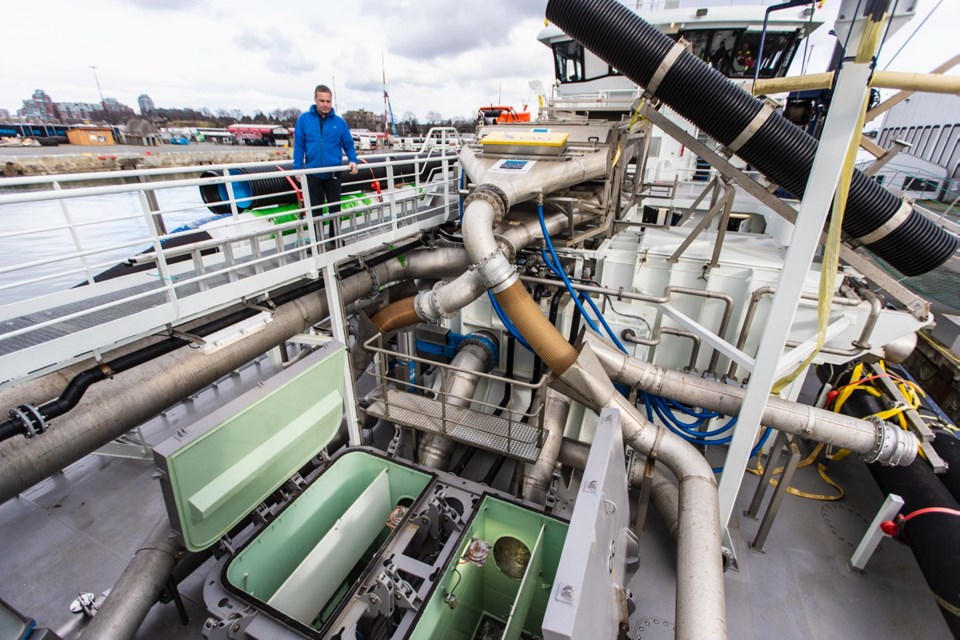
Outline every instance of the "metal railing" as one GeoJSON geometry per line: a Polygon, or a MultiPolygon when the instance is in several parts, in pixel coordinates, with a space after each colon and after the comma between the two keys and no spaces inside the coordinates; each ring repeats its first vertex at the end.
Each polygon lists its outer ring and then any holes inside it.
{"type": "Polygon", "coordinates": [[[298,177],[319,170],[275,171],[250,175],[233,175],[230,170],[253,167],[276,168],[276,163],[268,162],[2,179],[0,188],[0,384],[161,331],[238,302],[246,301],[299,280],[316,278],[323,267],[394,242],[451,219],[457,214],[457,156],[437,153],[430,158],[438,167],[429,173],[411,158],[361,165],[360,180],[350,185],[339,214],[309,205],[309,194],[297,201],[298,177]],[[284,193],[291,203],[274,209],[257,208],[264,198],[237,193],[239,183],[275,178],[290,184],[284,193]],[[218,188],[221,201],[204,203],[199,191],[203,185],[218,188]],[[216,176],[155,181],[171,174],[215,172],[216,176]],[[230,213],[212,216],[210,208],[219,205],[230,213]],[[372,170],[385,175],[376,186],[372,170]]]}
{"type": "Polygon", "coordinates": [[[363,348],[374,355],[375,364],[363,373],[374,377],[379,393],[378,399],[384,403],[385,419],[391,419],[391,409],[414,413],[429,421],[439,420],[441,435],[450,435],[458,427],[463,427],[473,432],[485,435],[494,441],[498,438],[505,438],[506,446],[501,452],[515,452],[524,448],[532,447],[538,450],[544,442],[545,432],[543,428],[543,390],[547,381],[547,374],[534,383],[481,372],[464,369],[436,361],[385,349],[382,332],[363,342],[363,348]],[[459,396],[444,391],[447,376],[456,373],[464,373],[484,379],[491,383],[498,383],[516,393],[520,390],[528,390],[532,396],[527,411],[512,410],[476,399],[459,396]],[[422,366],[436,369],[435,385],[417,384],[406,376],[390,375],[391,361],[399,362],[398,368],[412,362],[422,366]],[[495,424],[506,426],[505,430],[488,428],[494,423],[487,424],[472,417],[467,421],[455,418],[464,409],[460,406],[455,407],[449,404],[454,399],[468,401],[467,407],[478,407],[475,411],[492,416],[499,414],[503,421],[495,424]],[[391,388],[426,397],[439,402],[439,415],[433,411],[434,405],[419,407],[406,403],[401,406],[391,400],[391,388]]]}
{"type": "Polygon", "coordinates": [[[630,110],[635,100],[641,96],[643,91],[636,87],[629,89],[615,89],[601,90],[579,94],[558,94],[555,87],[549,109],[556,110],[570,109],[581,110],[589,109],[594,110],[601,109],[630,110]]]}

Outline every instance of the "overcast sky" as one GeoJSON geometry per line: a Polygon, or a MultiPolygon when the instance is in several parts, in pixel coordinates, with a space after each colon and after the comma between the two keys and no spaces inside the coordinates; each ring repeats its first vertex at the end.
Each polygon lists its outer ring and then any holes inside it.
{"type": "MultiPolygon", "coordinates": [[[[550,51],[535,39],[542,26],[546,0],[337,0],[286,0],[275,4],[258,0],[48,0],[38,5],[22,1],[4,3],[3,69],[0,73],[0,107],[15,112],[35,89],[43,89],[57,102],[100,102],[91,65],[95,65],[103,93],[137,109],[136,96],[146,92],[158,107],[237,108],[247,113],[291,107],[308,108],[313,86],[321,82],[335,85],[338,111],[361,108],[382,112],[381,51],[385,52],[387,83],[395,116],[399,119],[409,110],[423,119],[429,111],[472,118],[480,105],[500,100],[518,107],[531,98],[529,80],[540,79],[548,88],[554,77],[550,51]]],[[[959,51],[960,0],[944,0],[923,29],[889,68],[893,70],[927,71],[959,51]]],[[[812,40],[810,71],[822,71],[829,57],[833,38],[827,34],[840,0],[828,0],[821,14],[828,20],[812,40]]],[[[917,17],[883,46],[879,67],[883,67],[922,19],[937,6],[937,0],[918,0],[917,17]]],[[[735,4],[729,0],[683,0],[683,6],[711,6],[735,4]]]]}

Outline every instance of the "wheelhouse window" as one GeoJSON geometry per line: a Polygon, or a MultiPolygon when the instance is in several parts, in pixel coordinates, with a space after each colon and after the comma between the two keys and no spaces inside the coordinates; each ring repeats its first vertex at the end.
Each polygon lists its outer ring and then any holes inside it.
{"type": "MultiPolygon", "coordinates": [[[[754,77],[760,42],[761,32],[726,29],[724,30],[691,30],[681,31],[679,36],[690,43],[692,53],[704,62],[729,77],[754,77]]],[[[764,44],[764,53],[760,62],[760,77],[764,78],[784,76],[797,49],[799,32],[768,32],[764,44]]]]}
{"type": "Polygon", "coordinates": [[[760,48],[761,32],[750,31],[742,34],[733,60],[731,77],[753,77],[759,61],[759,78],[782,77],[787,71],[796,49],[798,32],[767,32],[764,42],[763,55],[758,58],[760,48]]]}
{"type": "Polygon", "coordinates": [[[585,51],[581,45],[573,41],[556,42],[552,45],[554,53],[556,78],[561,83],[573,83],[613,76],[622,75],[619,71],[589,52],[585,51]]]}
{"type": "Polygon", "coordinates": [[[561,83],[576,82],[584,80],[584,51],[582,46],[578,43],[574,41],[567,41],[565,42],[558,42],[553,44],[556,76],[561,83]]]}

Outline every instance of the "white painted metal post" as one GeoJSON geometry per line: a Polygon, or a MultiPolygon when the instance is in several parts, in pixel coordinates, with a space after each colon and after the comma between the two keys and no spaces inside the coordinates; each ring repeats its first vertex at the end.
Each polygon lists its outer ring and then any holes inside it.
{"type": "Polygon", "coordinates": [[[838,184],[845,155],[853,135],[860,137],[860,131],[855,131],[866,93],[870,69],[869,65],[848,62],[841,71],[799,212],[791,241],[786,253],[783,269],[759,343],[756,358],[731,444],[724,463],[724,471],[718,488],[721,523],[724,529],[728,528],[770,390],[775,382],[780,359],[793,323],[805,280],[811,264],[838,184]]]}
{"type": "Polygon", "coordinates": [[[881,523],[892,519],[903,508],[904,500],[896,494],[888,494],[880,509],[871,523],[854,553],[851,557],[850,566],[854,571],[862,572],[866,564],[877,548],[884,535],[880,527],[881,523]]]}
{"type": "MultiPolygon", "coordinates": [[[[83,250],[78,233],[68,209],[65,199],[59,199],[58,201],[65,220],[69,228],[71,236],[78,254],[82,254],[83,250]]],[[[95,283],[94,276],[90,268],[86,255],[80,255],[80,261],[87,279],[87,283],[91,285],[95,283]]],[[[52,184],[54,191],[62,191],[59,181],[54,181],[52,184]]]]}
{"type": "MultiPolygon", "coordinates": [[[[322,269],[324,285],[334,339],[350,348],[349,334],[345,323],[335,264],[326,264],[322,269]]],[[[361,444],[360,424],[352,371],[349,357],[344,372],[344,405],[347,423],[349,442],[352,447],[361,444]]]]}

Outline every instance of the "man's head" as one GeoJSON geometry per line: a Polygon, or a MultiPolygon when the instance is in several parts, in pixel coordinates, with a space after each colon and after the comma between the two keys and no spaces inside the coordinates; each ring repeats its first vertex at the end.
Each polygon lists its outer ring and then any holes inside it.
{"type": "Polygon", "coordinates": [[[325,85],[321,84],[315,88],[314,97],[315,104],[318,112],[323,115],[329,114],[332,108],[332,91],[325,85]]]}

